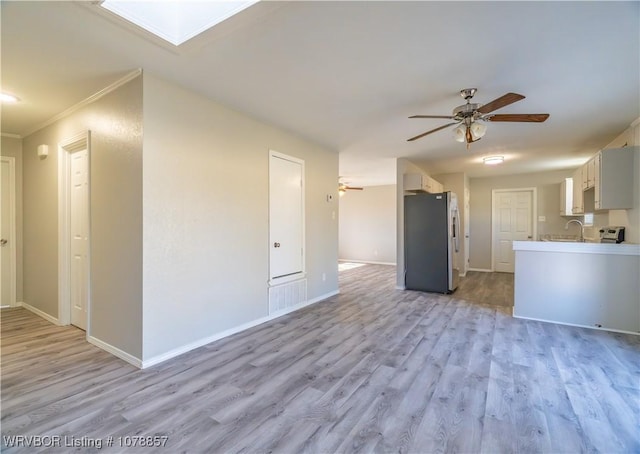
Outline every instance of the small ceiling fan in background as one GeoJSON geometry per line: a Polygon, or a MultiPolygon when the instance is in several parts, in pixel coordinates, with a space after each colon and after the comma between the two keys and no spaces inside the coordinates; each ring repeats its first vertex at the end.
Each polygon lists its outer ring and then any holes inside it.
{"type": "Polygon", "coordinates": [[[359,187],[351,186],[347,183],[341,181],[343,177],[339,177],[339,182],[338,187],[339,195],[343,195],[347,190],[363,190],[363,187],[359,187]]]}
{"type": "Polygon", "coordinates": [[[481,139],[486,134],[486,126],[481,122],[544,122],[550,114],[493,114],[494,111],[521,100],[526,96],[514,93],[508,93],[484,105],[470,102],[477,91],[476,87],[460,90],[460,95],[466,100],[466,104],[454,108],[452,115],[415,115],[408,118],[426,118],[449,119],[454,121],[411,138],[407,141],[413,141],[451,126],[458,125],[454,130],[454,139],[459,142],[466,142],[469,149],[469,144],[481,139]]]}

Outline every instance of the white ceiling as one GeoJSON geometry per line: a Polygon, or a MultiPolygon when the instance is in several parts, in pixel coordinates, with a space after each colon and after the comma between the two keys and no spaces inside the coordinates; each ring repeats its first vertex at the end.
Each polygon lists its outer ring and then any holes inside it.
{"type": "Polygon", "coordinates": [[[472,177],[575,167],[616,137],[640,116],[640,2],[327,2],[261,2],[176,48],[89,2],[1,2],[2,88],[22,98],[20,105],[2,105],[2,133],[28,135],[51,118],[139,67],[247,114],[324,145],[340,153],[340,174],[353,185],[389,184],[395,181],[395,158],[406,157],[428,167],[433,173],[466,172],[472,177]],[[444,124],[448,120],[408,119],[413,114],[448,115],[454,107],[463,103],[459,89],[478,87],[474,102],[485,103],[511,91],[528,97],[496,113],[550,113],[546,123],[488,123],[487,135],[469,149],[454,141],[448,129],[409,143],[406,139],[444,124]],[[507,157],[503,166],[482,166],[481,157],[497,153],[507,157]]]}

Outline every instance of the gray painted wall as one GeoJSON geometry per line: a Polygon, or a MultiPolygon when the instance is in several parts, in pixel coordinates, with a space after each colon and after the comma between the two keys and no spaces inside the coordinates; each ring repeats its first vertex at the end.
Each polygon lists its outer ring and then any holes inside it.
{"type": "Polygon", "coordinates": [[[370,186],[361,191],[348,191],[339,198],[340,215],[339,230],[339,256],[341,260],[354,260],[367,262],[396,263],[396,185],[385,185],[383,186],[370,186]]]}
{"type": "Polygon", "coordinates": [[[537,221],[537,236],[548,233],[567,234],[578,234],[575,230],[564,231],[564,226],[571,217],[560,217],[560,185],[563,179],[572,176],[573,170],[556,171],[483,178],[471,178],[469,182],[471,195],[470,206],[470,268],[481,269],[491,269],[491,235],[492,189],[511,189],[537,187],[537,215],[547,218],[544,222],[537,221]]]}
{"type": "Polygon", "coordinates": [[[270,149],[303,159],[306,173],[306,268],[308,276],[308,298],[312,299],[337,291],[338,211],[337,198],[338,154],[285,133],[153,76],[146,71],[144,75],[144,280],[144,335],[143,358],[147,360],[268,315],[267,285],[269,260],[268,179],[268,157],[270,149]],[[332,202],[327,202],[326,194],[334,195],[332,202]]]}
{"type": "Polygon", "coordinates": [[[58,161],[57,144],[86,130],[91,130],[90,181],[91,265],[91,294],[90,335],[135,357],[141,357],[142,333],[142,205],[142,78],[139,77],[65,118],[30,135],[23,140],[24,185],[24,302],[54,317],[58,318],[58,161]],[[39,144],[49,144],[49,156],[45,159],[37,158],[36,149],[39,144]]]}

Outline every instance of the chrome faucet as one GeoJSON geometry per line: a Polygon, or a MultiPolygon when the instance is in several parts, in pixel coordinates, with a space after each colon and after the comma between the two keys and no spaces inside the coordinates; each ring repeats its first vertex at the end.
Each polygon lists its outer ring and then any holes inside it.
{"type": "Polygon", "coordinates": [[[569,225],[573,222],[579,224],[580,228],[580,236],[578,241],[580,242],[584,242],[584,227],[583,223],[580,220],[572,219],[565,224],[564,230],[568,230],[569,225]]]}

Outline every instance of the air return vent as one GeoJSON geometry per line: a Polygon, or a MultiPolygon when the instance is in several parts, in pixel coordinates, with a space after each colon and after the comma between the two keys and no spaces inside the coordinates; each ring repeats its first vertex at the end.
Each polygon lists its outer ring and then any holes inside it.
{"type": "Polygon", "coordinates": [[[269,315],[285,311],[305,303],[307,299],[307,279],[302,279],[282,284],[273,286],[269,288],[269,315]]]}

